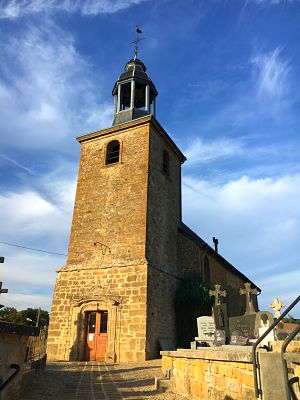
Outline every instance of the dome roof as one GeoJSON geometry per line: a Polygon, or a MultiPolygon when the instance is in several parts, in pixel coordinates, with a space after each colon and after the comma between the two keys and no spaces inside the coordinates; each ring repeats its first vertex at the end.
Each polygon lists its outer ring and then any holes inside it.
{"type": "Polygon", "coordinates": [[[142,69],[145,73],[146,71],[146,67],[144,63],[140,60],[136,58],[128,61],[125,67],[125,71],[132,70],[133,70],[135,66],[135,68],[142,69]]]}
{"type": "Polygon", "coordinates": [[[157,91],[153,83],[150,78],[147,74],[146,71],[147,69],[145,65],[141,60],[137,58],[133,58],[128,61],[125,66],[125,70],[119,77],[117,81],[114,86],[113,91],[112,90],[113,95],[117,93],[117,84],[120,83],[124,83],[127,81],[134,80],[137,82],[142,83],[140,84],[145,85],[149,84],[151,88],[151,92],[156,96],[157,95],[157,91]]]}

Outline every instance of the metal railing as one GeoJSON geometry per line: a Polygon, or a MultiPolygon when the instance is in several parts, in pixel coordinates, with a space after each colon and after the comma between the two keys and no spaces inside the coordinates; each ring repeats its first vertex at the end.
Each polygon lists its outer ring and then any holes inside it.
{"type": "Polygon", "coordinates": [[[295,337],[300,331],[300,324],[285,340],[282,346],[281,351],[281,355],[284,374],[284,378],[286,395],[287,399],[298,400],[298,399],[294,391],[293,384],[299,382],[299,378],[295,377],[290,380],[289,381],[288,373],[287,360],[286,362],[285,355],[286,349],[289,344],[295,337]]]}
{"type": "MultiPolygon", "coordinates": [[[[256,398],[260,398],[259,397],[262,393],[261,389],[259,388],[258,381],[258,370],[257,353],[256,353],[258,345],[264,340],[267,336],[279,323],[295,306],[300,300],[300,294],[282,314],[267,330],[255,343],[253,346],[252,351],[252,360],[253,366],[254,382],[255,394],[256,398]]],[[[290,390],[288,393],[289,393],[290,396],[290,390]]],[[[297,332],[295,335],[296,336],[297,332]]]]}
{"type": "Polygon", "coordinates": [[[12,364],[11,363],[10,368],[15,370],[12,375],[9,376],[7,380],[2,383],[1,382],[0,389],[0,393],[4,390],[11,381],[15,379],[20,372],[21,371],[21,367],[17,364],[12,364]]]}

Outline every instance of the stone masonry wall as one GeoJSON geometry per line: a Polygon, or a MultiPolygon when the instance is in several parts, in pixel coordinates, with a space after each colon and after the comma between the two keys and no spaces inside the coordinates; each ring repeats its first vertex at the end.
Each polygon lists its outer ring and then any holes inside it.
{"type": "Polygon", "coordinates": [[[185,235],[180,233],[178,235],[178,249],[179,253],[178,260],[179,265],[183,268],[185,272],[195,272],[200,273],[203,277],[203,260],[204,256],[208,257],[210,269],[210,279],[211,285],[216,284],[220,284],[227,292],[226,303],[228,316],[242,315],[245,311],[245,301],[244,296],[240,296],[239,289],[244,287],[245,280],[233,272],[229,270],[229,268],[216,257],[207,252],[205,248],[185,235]]]}
{"type": "Polygon", "coordinates": [[[119,361],[135,361],[145,359],[146,331],[146,284],[147,278],[145,252],[146,232],[148,169],[149,121],[128,123],[124,126],[111,128],[79,138],[82,146],[79,172],[67,264],[58,274],[53,300],[49,329],[48,348],[49,359],[57,360],[84,359],[85,312],[101,309],[109,309],[108,356],[119,361]],[[107,143],[117,139],[120,143],[120,163],[105,165],[107,143]]]}
{"type": "Polygon", "coordinates": [[[201,350],[183,350],[175,352],[162,352],[162,367],[164,374],[169,369],[173,369],[172,386],[172,391],[179,394],[186,396],[192,399],[211,400],[222,400],[226,399],[235,400],[256,400],[253,381],[253,371],[250,351],[237,352],[233,351],[201,350]]]}
{"type": "Polygon", "coordinates": [[[91,137],[87,135],[84,139],[80,139],[82,146],[77,188],[69,247],[67,264],[86,264],[88,260],[97,258],[97,262],[102,265],[106,264],[122,265],[126,263],[133,264],[135,260],[145,260],[146,220],[147,187],[148,175],[148,160],[149,124],[130,127],[130,123],[125,129],[107,129],[91,137]],[[120,163],[105,165],[107,143],[113,140],[118,140],[121,146],[120,151],[120,163]]]}
{"type": "Polygon", "coordinates": [[[79,304],[86,307],[91,303],[91,310],[98,309],[108,309],[108,354],[115,352],[115,361],[124,362],[145,360],[146,330],[146,299],[147,271],[146,265],[133,266],[91,269],[76,269],[62,270],[58,275],[52,306],[47,351],[49,360],[68,360],[85,359],[82,350],[86,339],[75,329],[81,325],[84,337],[85,326],[84,315],[86,308],[81,311],[79,304]],[[121,304],[114,306],[116,300],[121,304]]]}
{"type": "Polygon", "coordinates": [[[149,155],[148,205],[147,212],[147,230],[146,257],[148,262],[147,293],[147,358],[159,357],[159,339],[168,339],[176,345],[176,333],[174,303],[174,296],[178,280],[182,277],[182,273],[178,270],[177,255],[177,237],[181,214],[181,162],[178,155],[167,143],[161,134],[155,127],[151,126],[150,132],[149,155]],[[167,151],[169,155],[169,175],[163,172],[163,151],[167,151]]]}
{"type": "Polygon", "coordinates": [[[151,126],[150,132],[149,149],[149,170],[148,193],[147,224],[147,233],[146,256],[148,262],[158,268],[161,268],[166,271],[177,272],[177,232],[181,216],[181,177],[181,164],[177,154],[170,148],[156,129],[151,126]],[[168,151],[169,157],[169,175],[163,173],[163,151],[168,151]]]}
{"type": "Polygon", "coordinates": [[[174,300],[175,291],[178,283],[178,279],[174,275],[170,275],[162,272],[150,266],[148,267],[147,292],[147,358],[150,359],[159,357],[159,339],[168,339],[176,345],[177,338],[176,335],[174,300]]]}

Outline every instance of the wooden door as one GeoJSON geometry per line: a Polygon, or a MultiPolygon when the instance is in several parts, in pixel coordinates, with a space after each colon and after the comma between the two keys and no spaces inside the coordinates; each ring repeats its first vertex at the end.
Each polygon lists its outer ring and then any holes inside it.
{"type": "Polygon", "coordinates": [[[86,346],[86,360],[91,361],[104,361],[106,352],[108,333],[107,335],[108,325],[108,313],[105,309],[104,311],[95,311],[87,313],[87,323],[86,346]]]}

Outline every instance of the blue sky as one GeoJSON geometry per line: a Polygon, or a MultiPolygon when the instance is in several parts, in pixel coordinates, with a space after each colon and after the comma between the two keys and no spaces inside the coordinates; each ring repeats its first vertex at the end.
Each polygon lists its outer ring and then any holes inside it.
{"type": "MultiPolygon", "coordinates": [[[[214,0],[210,1],[174,0],[91,0],[87,1],[49,0],[0,0],[0,118],[1,124],[0,147],[0,193],[1,241],[62,253],[66,253],[71,222],[80,149],[75,136],[111,126],[113,107],[111,92],[114,83],[133,53],[134,26],[139,23],[146,39],[142,41],[140,56],[159,92],[157,100],[157,118],[188,158],[183,167],[183,217],[185,222],[211,245],[213,235],[219,238],[220,253],[262,288],[260,307],[265,310],[277,295],[287,305],[299,294],[300,270],[300,167],[299,156],[300,96],[299,92],[300,68],[300,2],[296,0],[214,0]]],[[[0,251],[7,259],[1,267],[1,279],[9,290],[8,295],[1,295],[1,303],[19,308],[39,306],[49,309],[55,278],[55,270],[65,263],[64,257],[28,251],[0,244],[0,251]]]]}

